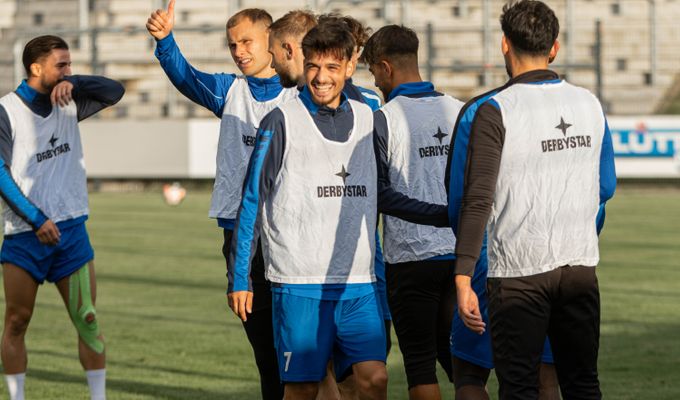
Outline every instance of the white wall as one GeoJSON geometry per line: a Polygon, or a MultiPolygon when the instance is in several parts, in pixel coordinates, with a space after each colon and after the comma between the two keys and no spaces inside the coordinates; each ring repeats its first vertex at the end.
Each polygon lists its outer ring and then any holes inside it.
{"type": "MultiPolygon", "coordinates": [[[[219,119],[128,121],[85,121],[81,125],[85,157],[89,178],[214,178],[219,126],[219,119]]],[[[623,178],[680,178],[680,116],[636,116],[632,117],[612,117],[608,118],[616,157],[617,176],[623,178]]]]}

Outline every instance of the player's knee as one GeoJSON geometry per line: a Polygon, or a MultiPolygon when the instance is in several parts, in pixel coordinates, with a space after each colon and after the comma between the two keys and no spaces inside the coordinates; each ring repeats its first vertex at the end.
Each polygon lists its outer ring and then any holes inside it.
{"type": "Polygon", "coordinates": [[[488,380],[490,370],[454,356],[452,357],[453,371],[452,377],[455,388],[458,390],[466,386],[480,387],[484,388],[488,380]]]}
{"type": "Polygon", "coordinates": [[[359,390],[364,393],[368,393],[381,392],[387,389],[388,378],[386,368],[380,368],[373,371],[369,374],[364,374],[363,376],[357,377],[357,385],[359,390]]]}
{"type": "Polygon", "coordinates": [[[319,388],[319,383],[286,383],[284,390],[284,400],[311,399],[315,399],[317,395],[319,388]]]}
{"type": "Polygon", "coordinates": [[[74,325],[80,336],[93,336],[91,335],[99,336],[100,333],[99,330],[98,322],[94,308],[90,308],[83,312],[76,312],[71,315],[74,325]]]}
{"type": "Polygon", "coordinates": [[[8,313],[6,331],[10,336],[16,337],[23,336],[27,329],[31,319],[32,313],[27,310],[8,310],[8,313]]]}
{"type": "Polygon", "coordinates": [[[88,325],[96,322],[96,316],[94,312],[89,312],[83,317],[83,321],[88,325]]]}
{"type": "Polygon", "coordinates": [[[101,335],[95,309],[91,306],[86,309],[79,312],[73,312],[71,315],[73,324],[79,336],[88,347],[98,353],[103,353],[104,349],[104,344],[101,335]]]}

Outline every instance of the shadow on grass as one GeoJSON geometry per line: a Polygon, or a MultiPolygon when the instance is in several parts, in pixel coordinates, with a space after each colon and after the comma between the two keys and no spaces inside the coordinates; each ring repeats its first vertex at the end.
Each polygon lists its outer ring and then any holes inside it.
{"type": "MultiPolygon", "coordinates": [[[[214,326],[228,330],[240,328],[240,324],[231,324],[231,319],[230,310],[227,310],[225,304],[224,319],[202,318],[170,317],[161,312],[142,312],[136,311],[132,312],[120,311],[106,305],[97,307],[98,313],[102,316],[100,320],[114,320],[113,316],[134,319],[139,319],[147,323],[153,321],[157,322],[161,321],[165,322],[182,323],[193,325],[208,326],[214,326]]],[[[68,318],[62,304],[45,303],[39,303],[39,309],[46,309],[55,310],[59,312],[64,312],[64,318],[68,318]]],[[[134,307],[129,307],[131,311],[134,307]]],[[[120,306],[115,307],[120,308],[120,306]]]]}
{"type": "Polygon", "coordinates": [[[226,286],[226,276],[224,280],[218,279],[206,282],[187,281],[183,279],[161,278],[151,278],[141,273],[137,275],[118,274],[105,272],[98,272],[97,276],[99,283],[104,282],[108,283],[112,282],[126,284],[137,285],[141,285],[148,289],[151,286],[162,286],[174,288],[190,289],[213,290],[218,292],[223,291],[226,286]]]}
{"type": "Polygon", "coordinates": [[[118,254],[124,254],[128,256],[140,256],[162,258],[167,258],[179,261],[185,259],[191,262],[201,261],[212,262],[224,262],[224,258],[220,255],[219,250],[212,253],[193,252],[186,250],[186,247],[182,248],[173,248],[160,245],[152,244],[142,247],[136,247],[126,244],[122,244],[118,245],[109,243],[104,243],[93,241],[97,254],[105,253],[118,254]]]}
{"type": "MultiPolygon", "coordinates": [[[[163,373],[168,373],[182,375],[189,377],[207,378],[208,379],[238,381],[244,378],[241,376],[229,376],[225,374],[219,374],[202,371],[189,370],[164,366],[142,363],[135,363],[122,361],[118,361],[114,358],[109,356],[106,361],[107,368],[122,369],[126,369],[130,370],[135,369],[145,370],[163,373]]],[[[78,358],[76,354],[69,354],[46,350],[31,350],[30,354],[42,355],[78,362],[78,358]]]]}
{"type": "MultiPolygon", "coordinates": [[[[256,394],[248,391],[238,390],[226,392],[219,392],[175,385],[157,384],[130,380],[118,379],[107,379],[107,391],[111,394],[115,392],[150,396],[161,399],[199,399],[203,400],[218,399],[237,399],[256,398],[256,394]]],[[[57,372],[30,368],[28,374],[30,377],[50,382],[61,383],[73,383],[84,384],[84,378],[57,372]]]]}

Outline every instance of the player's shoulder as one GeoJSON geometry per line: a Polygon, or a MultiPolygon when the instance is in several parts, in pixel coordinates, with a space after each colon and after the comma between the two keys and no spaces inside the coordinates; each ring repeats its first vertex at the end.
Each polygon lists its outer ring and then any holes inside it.
{"type": "Polygon", "coordinates": [[[369,105],[366,101],[362,101],[351,98],[347,100],[347,104],[349,104],[351,108],[352,112],[359,112],[368,115],[372,116],[374,112],[378,111],[381,107],[374,108],[370,103],[369,105]]]}
{"type": "Polygon", "coordinates": [[[382,101],[379,95],[375,91],[359,86],[358,89],[367,105],[374,111],[379,109],[382,105],[382,101]]]}
{"type": "Polygon", "coordinates": [[[264,116],[259,125],[259,129],[272,129],[280,126],[285,123],[285,114],[282,108],[283,104],[274,108],[268,113],[264,116]]]}
{"type": "Polygon", "coordinates": [[[579,95],[588,100],[597,103],[601,108],[601,103],[595,94],[587,88],[575,85],[564,80],[562,82],[566,90],[570,91],[576,95],[579,95]]]}
{"type": "Polygon", "coordinates": [[[442,98],[454,106],[460,109],[461,108],[465,105],[465,102],[451,95],[444,93],[442,93],[442,98]]]}

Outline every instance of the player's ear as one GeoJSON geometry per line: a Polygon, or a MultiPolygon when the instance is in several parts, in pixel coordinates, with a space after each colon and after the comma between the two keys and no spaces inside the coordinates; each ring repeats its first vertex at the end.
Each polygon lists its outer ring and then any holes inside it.
{"type": "Polygon", "coordinates": [[[287,60],[291,60],[293,57],[293,48],[290,42],[286,41],[283,41],[281,45],[284,49],[286,53],[286,58],[287,60]]]}
{"type": "Polygon", "coordinates": [[[347,64],[346,75],[346,79],[347,79],[351,78],[354,73],[356,67],[356,63],[353,57],[352,58],[348,60],[347,64]]]}
{"type": "Polygon", "coordinates": [[[380,68],[382,68],[386,75],[391,77],[392,76],[394,71],[391,64],[386,60],[382,60],[379,62],[380,68]]]}
{"type": "Polygon", "coordinates": [[[505,35],[502,36],[501,45],[501,50],[503,55],[507,55],[510,49],[510,43],[508,39],[507,39],[505,35]]]}
{"type": "Polygon", "coordinates": [[[553,45],[550,50],[549,55],[549,63],[552,63],[556,57],[557,54],[560,48],[560,44],[558,40],[555,40],[554,44],[553,45]]]}
{"type": "Polygon", "coordinates": [[[31,73],[31,76],[41,76],[42,72],[42,66],[38,63],[32,63],[29,68],[31,73]]]}

